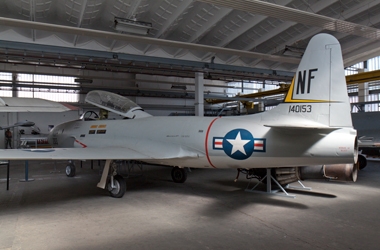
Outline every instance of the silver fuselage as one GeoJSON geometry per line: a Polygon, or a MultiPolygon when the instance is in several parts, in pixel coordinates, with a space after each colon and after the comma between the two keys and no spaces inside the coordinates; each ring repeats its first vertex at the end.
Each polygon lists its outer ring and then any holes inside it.
{"type": "Polygon", "coordinates": [[[261,116],[257,115],[233,117],[150,117],[138,119],[115,120],[73,121],[58,125],[51,132],[49,136],[49,143],[55,147],[68,148],[76,147],[81,148],[127,148],[153,155],[151,159],[144,159],[145,162],[174,166],[200,168],[266,168],[290,166],[299,166],[319,164],[353,163],[355,152],[355,143],[356,131],[351,128],[339,128],[335,130],[312,129],[298,130],[270,128],[261,123],[261,116]],[[197,155],[190,157],[183,157],[182,152],[187,156],[189,151],[197,155]],[[233,146],[231,144],[240,138],[242,142],[233,146]],[[158,151],[161,156],[159,160],[153,157],[158,151]],[[173,149],[176,149],[177,155],[173,158],[173,149]],[[251,137],[245,137],[244,133],[251,137]]]}

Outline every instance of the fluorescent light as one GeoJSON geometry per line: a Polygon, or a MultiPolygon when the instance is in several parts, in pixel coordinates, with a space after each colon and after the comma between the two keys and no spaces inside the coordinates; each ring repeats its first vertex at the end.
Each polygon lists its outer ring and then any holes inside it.
{"type": "Polygon", "coordinates": [[[114,29],[118,31],[126,33],[142,35],[146,35],[148,34],[150,29],[152,29],[152,23],[140,21],[138,21],[134,19],[129,19],[117,17],[115,17],[114,20],[114,29]]]}
{"type": "Polygon", "coordinates": [[[74,78],[74,82],[83,83],[81,84],[86,83],[90,84],[94,81],[91,79],[79,78],[76,78],[75,80],[74,78]]]}
{"type": "Polygon", "coordinates": [[[177,89],[186,90],[187,89],[185,85],[173,85],[172,84],[171,89],[177,89]]]}
{"type": "Polygon", "coordinates": [[[284,50],[282,54],[282,55],[287,56],[299,57],[300,58],[302,57],[305,51],[305,49],[298,48],[296,47],[288,46],[286,45],[284,50]]]}

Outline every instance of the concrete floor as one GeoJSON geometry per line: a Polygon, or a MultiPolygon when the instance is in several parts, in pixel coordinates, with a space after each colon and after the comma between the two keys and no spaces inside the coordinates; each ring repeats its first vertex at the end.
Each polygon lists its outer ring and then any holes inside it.
{"type": "MultiPolygon", "coordinates": [[[[67,178],[64,173],[65,162],[58,162],[57,167],[61,173],[50,173],[54,168],[53,162],[29,162],[29,176],[36,180],[32,182],[18,182],[24,175],[24,162],[11,162],[10,190],[6,192],[6,184],[4,180],[0,180],[0,249],[307,249],[379,249],[380,227],[380,162],[370,162],[368,167],[361,171],[357,183],[340,183],[321,180],[305,181],[305,185],[313,187],[313,192],[291,192],[298,194],[295,199],[244,192],[247,182],[243,175],[237,183],[232,182],[236,174],[234,170],[213,170],[197,169],[189,173],[187,183],[177,184],[171,181],[170,168],[145,166],[144,176],[127,179],[128,191],[122,199],[109,198],[107,191],[95,187],[100,178],[98,169],[91,170],[87,161],[82,169],[77,169],[77,177],[67,178]]],[[[3,166],[0,170],[0,178],[5,178],[6,170],[3,166]]]]}

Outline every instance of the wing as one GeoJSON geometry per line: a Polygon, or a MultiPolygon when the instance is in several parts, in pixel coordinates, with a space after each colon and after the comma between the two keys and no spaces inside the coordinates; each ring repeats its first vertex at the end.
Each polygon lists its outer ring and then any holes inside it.
{"type": "Polygon", "coordinates": [[[145,151],[128,148],[118,148],[114,147],[100,148],[59,148],[37,149],[6,149],[0,150],[0,160],[105,160],[109,159],[132,160],[162,160],[175,159],[196,158],[204,155],[200,152],[197,152],[192,150],[184,149],[180,147],[174,147],[165,145],[155,150],[145,151]]]}
{"type": "Polygon", "coordinates": [[[68,105],[46,100],[35,98],[27,98],[7,97],[0,97],[0,112],[60,112],[72,110],[78,109],[73,106],[68,105]]]}

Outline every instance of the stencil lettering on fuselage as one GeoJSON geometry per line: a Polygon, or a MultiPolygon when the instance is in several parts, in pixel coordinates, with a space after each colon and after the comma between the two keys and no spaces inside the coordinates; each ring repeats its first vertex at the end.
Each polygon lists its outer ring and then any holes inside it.
{"type": "Polygon", "coordinates": [[[213,150],[222,150],[230,157],[237,160],[244,160],[250,157],[253,152],[266,152],[266,139],[262,138],[254,138],[250,132],[244,129],[235,129],[230,131],[223,137],[213,137],[213,150]]]}

